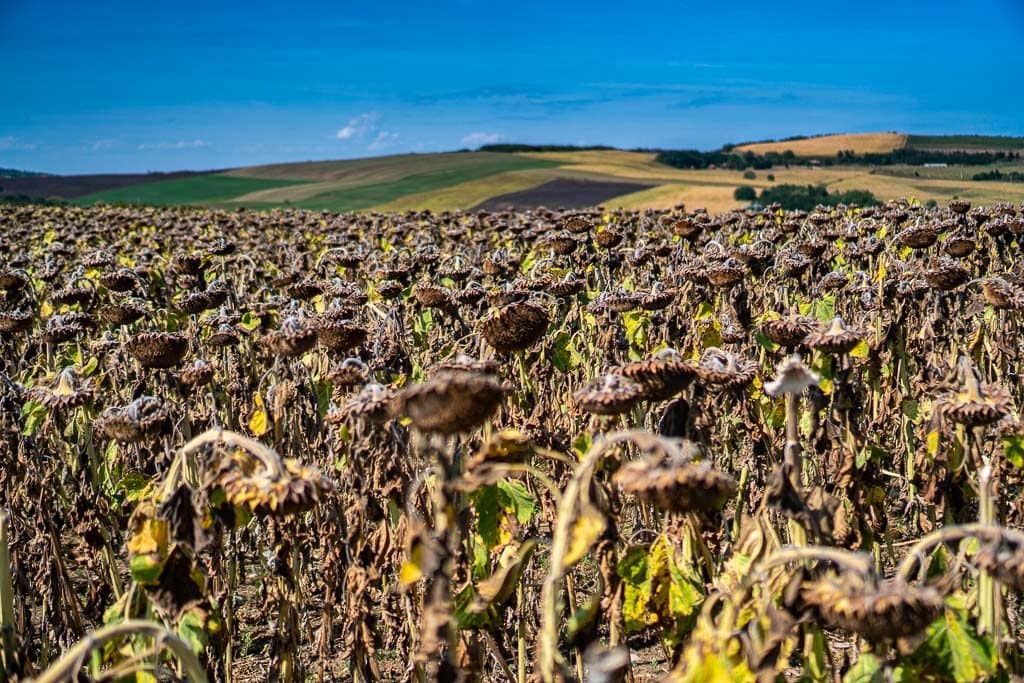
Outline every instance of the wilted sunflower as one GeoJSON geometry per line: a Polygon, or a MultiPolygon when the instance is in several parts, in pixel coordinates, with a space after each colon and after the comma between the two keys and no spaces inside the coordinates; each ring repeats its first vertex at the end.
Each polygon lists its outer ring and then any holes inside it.
{"type": "Polygon", "coordinates": [[[349,398],[343,409],[346,415],[362,419],[375,424],[382,424],[391,419],[394,393],[378,383],[369,383],[364,385],[360,392],[349,398]]]}
{"type": "Polygon", "coordinates": [[[740,261],[731,257],[720,263],[716,263],[708,266],[702,270],[703,277],[714,286],[720,288],[728,288],[733,286],[743,280],[747,273],[747,270],[740,261]]]}
{"type": "Polygon", "coordinates": [[[624,491],[662,510],[679,513],[696,512],[708,512],[720,509],[736,492],[737,485],[734,479],[706,462],[674,462],[659,455],[642,460],[631,462],[623,466],[616,472],[614,479],[624,491]]]}
{"type": "Polygon", "coordinates": [[[331,382],[335,389],[348,389],[362,385],[367,382],[369,375],[369,369],[365,363],[360,359],[355,357],[348,357],[339,365],[331,369],[327,375],[327,380],[331,382]]]}
{"type": "Polygon", "coordinates": [[[924,223],[908,227],[897,234],[895,239],[897,244],[901,246],[910,247],[914,249],[924,249],[929,247],[936,243],[941,232],[941,225],[934,223],[924,223]]]}
{"type": "Polygon", "coordinates": [[[936,400],[936,410],[955,422],[970,427],[987,425],[998,421],[1010,413],[1012,406],[1012,399],[1008,391],[1000,387],[981,382],[979,374],[971,361],[965,357],[959,363],[959,373],[963,384],[958,388],[943,394],[936,400]]]}
{"type": "Polygon", "coordinates": [[[266,334],[264,340],[269,349],[276,355],[283,357],[293,357],[302,355],[312,349],[317,340],[318,334],[317,329],[311,325],[303,318],[297,315],[289,315],[281,324],[279,328],[266,334]]]}
{"type": "Polygon", "coordinates": [[[421,431],[448,435],[467,431],[481,424],[495,412],[511,388],[491,374],[467,370],[452,369],[439,372],[424,382],[406,388],[398,395],[396,403],[398,409],[410,418],[414,426],[421,431]]]}
{"type": "Polygon", "coordinates": [[[845,355],[855,348],[864,337],[864,332],[846,327],[842,317],[833,317],[828,329],[810,334],[806,340],[806,344],[813,349],[837,355],[845,355]]]}
{"type": "Polygon", "coordinates": [[[800,315],[792,315],[785,317],[765,321],[760,326],[760,330],[769,340],[781,346],[792,348],[802,344],[807,337],[818,329],[819,325],[818,321],[812,317],[800,315]]]}
{"type": "Polygon", "coordinates": [[[996,309],[1005,309],[1016,310],[1024,307],[1024,293],[1019,289],[1002,277],[996,276],[975,280],[981,284],[985,300],[996,309]]]}
{"type": "Polygon", "coordinates": [[[695,366],[695,371],[702,381],[708,384],[722,386],[726,388],[739,388],[751,383],[756,375],[756,364],[751,361],[739,358],[727,351],[714,347],[708,347],[702,354],[695,366]]]}
{"type": "Polygon", "coordinates": [[[333,352],[345,352],[360,346],[369,334],[367,329],[351,320],[341,320],[319,319],[315,325],[317,339],[320,345],[333,352]]]}
{"type": "Polygon", "coordinates": [[[926,282],[934,289],[941,291],[950,291],[964,284],[970,280],[970,273],[968,269],[955,260],[948,257],[939,257],[931,262],[922,275],[926,282]]]}
{"type": "Polygon", "coordinates": [[[184,367],[179,373],[179,380],[187,387],[195,387],[207,385],[213,379],[214,373],[214,366],[204,359],[195,359],[192,363],[184,367]]]}
{"type": "Polygon", "coordinates": [[[130,299],[108,305],[100,309],[98,313],[99,318],[105,323],[112,326],[120,326],[134,323],[148,315],[148,311],[143,301],[130,299]]]}
{"type": "Polygon", "coordinates": [[[7,311],[0,311],[0,334],[10,334],[27,331],[32,327],[34,316],[31,312],[22,310],[9,310],[7,311]]]}
{"type": "Polygon", "coordinates": [[[146,437],[169,427],[168,420],[168,411],[160,399],[150,396],[141,396],[127,406],[107,408],[93,421],[93,428],[98,437],[113,439],[121,443],[135,443],[146,437]]]}
{"type": "Polygon", "coordinates": [[[67,367],[57,373],[47,385],[34,387],[28,390],[27,394],[30,399],[43,403],[47,407],[53,409],[66,409],[80,406],[91,400],[95,393],[95,388],[90,377],[84,379],[71,367],[67,367]]]}
{"type": "Polygon", "coordinates": [[[125,348],[143,367],[163,369],[177,366],[181,363],[188,346],[187,339],[183,334],[164,332],[143,332],[135,335],[125,342],[125,348]]]}
{"type": "Polygon", "coordinates": [[[984,546],[974,557],[974,561],[978,568],[992,575],[1001,582],[1006,584],[1017,591],[1024,591],[1024,546],[1013,539],[1004,537],[998,541],[984,546]]]}
{"type": "Polygon", "coordinates": [[[875,577],[862,578],[851,572],[839,576],[832,574],[812,582],[805,583],[802,592],[803,601],[815,608],[829,626],[853,632],[873,643],[910,636],[921,632],[940,615],[944,607],[943,597],[931,587],[908,584],[900,580],[882,580],[875,577]]]}
{"type": "Polygon", "coordinates": [[[589,382],[574,394],[575,404],[581,409],[590,413],[602,415],[614,415],[626,412],[640,399],[643,393],[643,387],[633,380],[618,374],[605,374],[597,377],[589,382]]]}
{"type": "Polygon", "coordinates": [[[629,363],[618,369],[616,373],[628,378],[640,385],[642,391],[641,398],[653,401],[669,399],[685,389],[693,380],[696,375],[695,369],[682,358],[678,352],[670,348],[665,348],[652,357],[644,360],[629,363]]]}
{"type": "Polygon", "coordinates": [[[228,501],[234,505],[247,508],[257,515],[286,516],[309,510],[317,503],[321,494],[333,490],[333,483],[322,476],[316,468],[305,466],[295,459],[260,458],[242,449],[236,449],[223,459],[212,482],[223,490],[228,501]]]}
{"type": "Polygon", "coordinates": [[[543,337],[550,321],[548,311],[543,305],[530,301],[519,301],[504,305],[482,319],[479,324],[481,333],[489,344],[498,352],[507,353],[527,349],[543,337]]]}

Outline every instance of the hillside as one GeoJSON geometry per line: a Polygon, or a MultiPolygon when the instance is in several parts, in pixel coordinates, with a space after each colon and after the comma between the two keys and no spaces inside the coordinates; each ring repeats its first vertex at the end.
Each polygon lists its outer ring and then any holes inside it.
{"type": "Polygon", "coordinates": [[[811,137],[791,140],[745,144],[735,147],[736,151],[745,152],[749,151],[755,154],[780,153],[791,151],[797,156],[835,155],[842,151],[852,151],[857,154],[874,153],[884,153],[907,146],[908,135],[896,133],[865,133],[863,134],[840,134],[811,137]]]}

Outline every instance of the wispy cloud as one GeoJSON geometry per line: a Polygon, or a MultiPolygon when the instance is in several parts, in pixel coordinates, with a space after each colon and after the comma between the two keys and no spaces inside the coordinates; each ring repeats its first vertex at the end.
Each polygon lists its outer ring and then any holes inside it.
{"type": "Polygon", "coordinates": [[[27,143],[15,136],[4,136],[0,138],[0,151],[28,151],[35,150],[37,145],[33,143],[27,143]]]}
{"type": "Polygon", "coordinates": [[[377,112],[366,112],[350,119],[346,125],[337,131],[334,137],[339,140],[350,140],[365,137],[377,131],[379,126],[380,114],[377,112]]]}
{"type": "Polygon", "coordinates": [[[201,139],[194,139],[192,140],[164,141],[152,143],[142,143],[137,146],[137,150],[177,150],[196,149],[209,147],[209,143],[201,139]]]}
{"type": "Polygon", "coordinates": [[[395,145],[400,137],[399,133],[392,131],[380,130],[367,147],[368,150],[375,151],[386,149],[395,145]]]}
{"type": "Polygon", "coordinates": [[[792,93],[766,94],[759,94],[735,92],[705,92],[669,105],[669,109],[694,109],[719,106],[741,106],[793,104],[800,101],[800,97],[792,93]]]}
{"type": "Polygon", "coordinates": [[[498,143],[504,139],[504,135],[499,133],[479,132],[473,132],[461,138],[461,144],[469,146],[475,146],[498,143]]]}
{"type": "Polygon", "coordinates": [[[115,139],[106,138],[108,139],[100,139],[96,140],[91,144],[87,146],[87,149],[92,152],[96,152],[111,148],[117,145],[118,141],[115,139]]]}

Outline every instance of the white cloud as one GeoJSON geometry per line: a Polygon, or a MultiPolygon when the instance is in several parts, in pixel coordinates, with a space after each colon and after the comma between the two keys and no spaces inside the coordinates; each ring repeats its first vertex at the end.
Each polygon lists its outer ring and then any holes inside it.
{"type": "Polygon", "coordinates": [[[474,132],[464,136],[461,140],[461,144],[469,146],[475,146],[498,143],[504,139],[504,135],[498,133],[478,132],[474,132]]]}
{"type": "Polygon", "coordinates": [[[30,151],[36,149],[37,145],[33,143],[26,143],[16,136],[5,136],[0,138],[0,151],[30,151]]]}
{"type": "Polygon", "coordinates": [[[194,139],[192,140],[180,140],[172,142],[165,141],[154,143],[144,143],[137,146],[138,150],[176,150],[195,149],[208,147],[209,143],[201,139],[194,139]]]}
{"type": "Polygon", "coordinates": [[[362,137],[377,131],[380,117],[379,113],[375,112],[368,112],[359,115],[349,120],[347,124],[336,132],[335,138],[339,140],[349,140],[362,137]]]}
{"type": "Polygon", "coordinates": [[[385,149],[394,145],[400,137],[399,133],[392,131],[381,130],[375,137],[372,142],[368,145],[367,149],[373,151],[385,149]]]}
{"type": "Polygon", "coordinates": [[[91,144],[88,148],[89,150],[94,152],[108,149],[117,145],[117,140],[113,139],[98,139],[91,144]]]}

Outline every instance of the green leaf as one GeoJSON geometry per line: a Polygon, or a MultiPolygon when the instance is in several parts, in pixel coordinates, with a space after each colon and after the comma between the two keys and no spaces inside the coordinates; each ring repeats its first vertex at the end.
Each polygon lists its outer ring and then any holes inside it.
{"type": "Polygon", "coordinates": [[[918,677],[954,681],[958,683],[970,683],[984,679],[995,672],[997,662],[994,649],[989,639],[977,635],[970,627],[962,610],[947,609],[944,615],[935,621],[927,630],[927,638],[909,659],[918,677]]]}
{"type": "Polygon", "coordinates": [[[130,570],[132,578],[137,582],[141,584],[156,584],[163,569],[163,560],[158,553],[147,553],[145,554],[135,555],[131,558],[130,565],[130,570]]]}
{"type": "Polygon", "coordinates": [[[813,305],[813,316],[821,322],[826,323],[830,323],[835,316],[835,294],[830,294],[822,297],[815,301],[813,305]]]}
{"type": "Polygon", "coordinates": [[[521,482],[513,480],[504,480],[497,484],[498,490],[502,494],[501,499],[503,506],[512,510],[519,524],[527,524],[531,519],[535,509],[536,503],[529,491],[521,482]]]}
{"type": "Polygon", "coordinates": [[[1019,435],[1007,436],[1002,441],[1004,457],[1015,467],[1020,468],[1024,468],[1024,436],[1019,435]]]}
{"type": "Polygon", "coordinates": [[[869,653],[861,653],[857,661],[846,674],[843,678],[843,683],[885,683],[885,678],[880,661],[873,655],[869,653]]]}
{"type": "Polygon", "coordinates": [[[43,404],[29,400],[23,407],[22,414],[25,419],[25,423],[22,432],[22,436],[31,436],[36,433],[48,414],[47,408],[43,404]]]}
{"type": "Polygon", "coordinates": [[[499,534],[499,505],[498,490],[496,485],[488,485],[481,488],[471,494],[471,498],[477,518],[477,530],[487,547],[495,547],[500,543],[499,534]]]}
{"type": "Polygon", "coordinates": [[[204,651],[209,642],[209,637],[206,631],[205,620],[202,613],[199,610],[193,609],[187,612],[182,616],[178,626],[178,634],[189,646],[193,653],[197,655],[204,651]]]}
{"type": "Polygon", "coordinates": [[[98,366],[98,359],[95,357],[91,357],[81,371],[82,376],[87,377],[91,376],[96,370],[98,366]]]}

